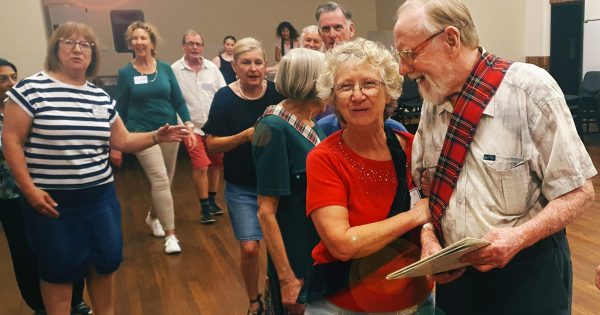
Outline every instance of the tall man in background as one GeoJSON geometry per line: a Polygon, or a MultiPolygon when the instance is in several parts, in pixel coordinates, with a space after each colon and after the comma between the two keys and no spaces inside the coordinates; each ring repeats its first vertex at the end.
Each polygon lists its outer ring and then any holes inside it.
{"type": "Polygon", "coordinates": [[[186,145],[192,164],[194,188],[201,204],[201,224],[207,224],[215,222],[214,216],[223,214],[223,210],[215,202],[216,192],[219,186],[219,182],[222,166],[223,154],[207,155],[205,136],[201,128],[206,122],[214,94],[221,88],[225,86],[225,81],[219,69],[210,61],[203,57],[204,43],[202,36],[197,31],[187,30],[182,37],[182,47],[184,54],[182,58],[172,64],[172,68],[175,74],[188,107],[194,127],[194,131],[198,141],[198,145],[191,149],[186,145]]]}
{"type": "Polygon", "coordinates": [[[351,21],[352,17],[352,13],[347,9],[335,2],[331,1],[317,7],[315,14],[319,29],[319,33],[320,35],[326,50],[333,48],[336,43],[347,41],[354,37],[355,31],[354,23],[351,21]]]}

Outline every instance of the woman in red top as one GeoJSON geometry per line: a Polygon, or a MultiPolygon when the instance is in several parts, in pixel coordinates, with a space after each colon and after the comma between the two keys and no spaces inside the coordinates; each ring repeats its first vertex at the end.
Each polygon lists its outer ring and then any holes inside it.
{"type": "Polygon", "coordinates": [[[335,47],[326,57],[326,65],[317,82],[319,97],[333,106],[345,128],[331,135],[310,152],[307,161],[307,213],[313,220],[321,241],[313,250],[314,265],[306,279],[306,291],[303,297],[307,303],[305,314],[355,314],[368,313],[411,314],[431,308],[433,283],[425,278],[415,278],[387,281],[384,275],[419,259],[418,227],[430,221],[427,200],[419,198],[410,176],[410,151],[413,135],[404,132],[396,133],[384,127],[384,112],[393,107],[400,93],[402,79],[398,76],[398,65],[390,52],[376,43],[361,38],[335,47]]]}

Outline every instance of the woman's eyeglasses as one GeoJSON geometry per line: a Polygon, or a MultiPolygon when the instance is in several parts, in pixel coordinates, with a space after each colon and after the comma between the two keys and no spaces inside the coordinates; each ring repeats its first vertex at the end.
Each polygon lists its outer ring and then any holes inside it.
{"type": "Polygon", "coordinates": [[[344,82],[334,85],[333,89],[337,97],[342,99],[349,98],[353,95],[355,90],[360,90],[364,95],[369,96],[375,96],[379,94],[380,87],[383,82],[375,80],[364,80],[366,81],[354,82],[344,82]]]}
{"type": "Polygon", "coordinates": [[[67,47],[71,49],[75,49],[74,48],[77,44],[83,52],[90,52],[91,50],[95,45],[96,44],[85,41],[77,41],[69,39],[59,38],[60,41],[67,47]]]}

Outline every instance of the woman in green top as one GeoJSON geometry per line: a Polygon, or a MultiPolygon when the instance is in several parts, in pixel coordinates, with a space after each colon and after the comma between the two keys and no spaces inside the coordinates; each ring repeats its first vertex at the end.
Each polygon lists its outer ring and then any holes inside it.
{"type": "MultiPolygon", "coordinates": [[[[130,132],[145,132],[155,130],[164,124],[177,125],[177,114],[181,118],[190,132],[188,143],[193,147],[196,143],[196,139],[193,135],[194,126],[190,121],[190,115],[175,76],[169,64],[160,61],[155,58],[158,35],[154,27],[144,22],[133,22],[127,29],[126,36],[130,46],[134,52],[135,58],[119,70],[116,99],[118,112],[130,132]]],[[[173,199],[170,189],[174,174],[179,143],[161,143],[135,154],[141,165],[151,185],[152,206],[146,218],[146,223],[151,227],[154,237],[165,237],[165,253],[170,254],[176,254],[181,252],[175,232],[173,199]]],[[[115,165],[121,165],[121,152],[111,152],[111,159],[115,165]]]]}
{"type": "Polygon", "coordinates": [[[305,204],[306,200],[306,155],[326,136],[312,118],[324,110],[324,104],[317,98],[315,85],[324,57],[322,53],[304,48],[290,50],[281,61],[276,79],[277,91],[288,99],[267,109],[255,128],[252,150],[256,167],[259,219],[268,251],[268,304],[273,314],[303,314],[304,306],[296,303],[307,269],[312,264],[311,250],[318,243],[319,239],[312,222],[306,216],[305,204]]]}

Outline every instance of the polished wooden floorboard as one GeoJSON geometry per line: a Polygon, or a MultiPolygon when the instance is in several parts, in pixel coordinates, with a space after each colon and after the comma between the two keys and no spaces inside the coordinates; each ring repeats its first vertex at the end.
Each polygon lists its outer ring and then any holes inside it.
{"type": "MultiPolygon", "coordinates": [[[[179,159],[173,189],[176,212],[176,229],[183,251],[180,255],[168,256],[163,253],[163,239],[154,239],[144,221],[149,205],[149,186],[135,159],[127,159],[123,169],[115,175],[122,208],[124,243],[124,261],[117,273],[118,314],[136,315],[245,314],[248,304],[239,269],[239,246],[233,235],[227,214],[217,218],[216,224],[205,226],[199,223],[199,207],[192,189],[191,169],[184,153],[179,159]]],[[[600,314],[600,290],[596,289],[593,283],[595,268],[600,261],[600,210],[600,177],[593,178],[596,194],[596,200],[592,208],[568,227],[574,270],[573,314],[600,314]]],[[[0,238],[0,315],[24,315],[32,313],[21,299],[15,282],[5,237],[0,238]]],[[[600,169],[600,135],[585,136],[585,142],[597,169],[600,169]]],[[[225,207],[221,190],[218,195],[219,205],[225,207]]],[[[265,259],[264,244],[261,244],[261,261],[265,259]]],[[[260,278],[264,280],[264,264],[261,264],[260,278]]]]}

